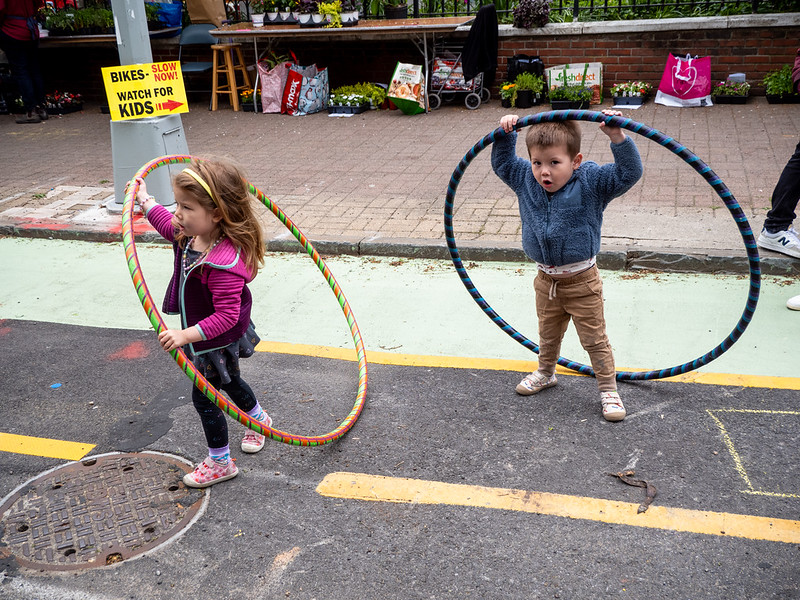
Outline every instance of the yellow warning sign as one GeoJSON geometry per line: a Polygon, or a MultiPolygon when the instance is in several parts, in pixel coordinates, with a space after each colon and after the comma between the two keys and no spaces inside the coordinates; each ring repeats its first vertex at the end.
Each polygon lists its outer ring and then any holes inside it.
{"type": "Polygon", "coordinates": [[[178,60],[168,62],[152,63],[103,68],[102,73],[112,121],[125,120],[189,112],[181,69],[178,60]]]}

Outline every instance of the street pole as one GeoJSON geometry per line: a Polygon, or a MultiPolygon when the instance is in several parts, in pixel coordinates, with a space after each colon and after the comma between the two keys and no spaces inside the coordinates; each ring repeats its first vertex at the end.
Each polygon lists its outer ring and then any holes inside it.
{"type": "MultiPolygon", "coordinates": [[[[158,156],[170,154],[189,154],[180,114],[136,119],[111,121],[112,160],[114,172],[114,197],[105,205],[109,212],[122,212],[126,184],[143,165],[158,156]]],[[[152,63],[152,53],[143,0],[111,0],[116,32],[120,65],[130,65],[152,63]]],[[[168,167],[156,170],[147,180],[148,191],[162,205],[173,208],[175,204],[168,167]]]]}

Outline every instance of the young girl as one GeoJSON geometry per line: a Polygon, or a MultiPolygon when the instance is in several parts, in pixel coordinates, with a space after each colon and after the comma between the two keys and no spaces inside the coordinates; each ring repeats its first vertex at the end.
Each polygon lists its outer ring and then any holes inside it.
{"type": "MultiPolygon", "coordinates": [[[[180,314],[183,329],[167,329],[158,335],[161,346],[167,351],[183,347],[189,358],[214,387],[224,390],[239,408],[255,419],[269,426],[272,420],[261,407],[249,385],[240,377],[238,359],[251,356],[259,339],[250,320],[251,294],[247,286],[264,262],[263,236],[252,206],[252,200],[241,172],[230,163],[195,160],[174,178],[173,186],[176,208],[174,216],[150,196],[142,178],[136,199],[151,225],[166,239],[174,244],[174,272],[166,293],[163,309],[166,314],[180,314]]],[[[192,391],[193,404],[200,416],[210,455],[183,479],[188,487],[202,488],[236,477],[238,470],[230,455],[226,415],[196,387],[192,391]]],[[[242,452],[255,453],[263,448],[265,437],[248,429],[241,444],[242,452]]]]}

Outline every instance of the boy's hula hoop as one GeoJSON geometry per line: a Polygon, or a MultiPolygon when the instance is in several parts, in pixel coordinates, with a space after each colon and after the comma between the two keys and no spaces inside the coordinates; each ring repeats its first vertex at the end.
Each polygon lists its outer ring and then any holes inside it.
{"type": "MultiPolygon", "coordinates": [[[[325,263],[308,240],[278,206],[253,185],[248,183],[251,193],[264,203],[272,212],[292,233],[316,263],[334,293],[347,320],[357,353],[359,377],[357,397],[353,409],[335,430],[319,436],[306,436],[288,433],[265,426],[244,413],[234,404],[226,399],[196,368],[181,349],[170,351],[172,357],[197,388],[224,412],[247,427],[274,440],[293,445],[314,446],[330,443],[342,437],[352,428],[364,407],[367,389],[367,366],[365,350],[358,326],[343,292],[325,263]]],[[[139,187],[136,178],[144,178],[155,169],[165,165],[190,162],[194,157],[186,155],[171,155],[157,158],[146,164],[135,174],[124,200],[122,219],[122,236],[128,267],[140,301],[157,334],[167,328],[163,318],[158,310],[148,289],[142,273],[136,249],[132,220],[135,196],[139,187]]]]}
{"type": "MultiPolygon", "coordinates": [[[[659,131],[627,118],[605,115],[599,112],[579,110],[560,110],[529,115],[518,120],[515,130],[545,121],[578,120],[600,122],[623,128],[657,142],[681,158],[698,172],[718,194],[728,208],[737,224],[747,252],[750,275],[750,283],[745,308],[737,324],[728,336],[712,350],[692,361],[669,368],[638,372],[617,372],[616,380],[644,380],[666,378],[691,371],[707,364],[727,351],[740,337],[750,322],[758,301],[760,288],[760,273],[759,256],[755,240],[748,221],[738,202],[719,177],[701,160],[684,146],[659,131]]],[[[501,127],[483,138],[470,149],[453,172],[447,191],[444,212],[444,226],[447,243],[451,258],[462,282],[476,302],[495,324],[522,345],[534,352],[539,353],[539,346],[517,331],[500,317],[484,299],[472,282],[460,258],[454,237],[452,214],[456,189],[467,167],[479,152],[495,141],[507,135],[501,127]]],[[[586,375],[595,376],[591,367],[559,356],[557,364],[586,375]]]]}

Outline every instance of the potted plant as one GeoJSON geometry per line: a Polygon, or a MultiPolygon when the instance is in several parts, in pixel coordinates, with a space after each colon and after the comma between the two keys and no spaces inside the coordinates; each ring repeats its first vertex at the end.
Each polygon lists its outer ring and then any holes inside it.
{"type": "Polygon", "coordinates": [[[592,95],[592,90],[583,86],[567,85],[562,86],[553,86],[549,93],[550,102],[553,110],[580,109],[588,109],[592,95]]]}
{"type": "Polygon", "coordinates": [[[112,34],[115,32],[113,10],[109,8],[99,7],[96,10],[96,21],[102,32],[106,34],[112,34]]]}
{"type": "Polygon", "coordinates": [[[260,99],[260,89],[256,89],[248,88],[249,89],[242,90],[239,95],[239,99],[240,105],[244,111],[250,112],[254,111],[259,113],[261,112],[260,99]],[[255,97],[255,107],[254,104],[254,95],[255,97]]]}
{"type": "Polygon", "coordinates": [[[514,106],[514,101],[517,91],[516,84],[511,82],[507,82],[502,86],[500,90],[501,100],[501,105],[505,108],[509,108],[514,106]]]}
{"type": "Polygon", "coordinates": [[[324,27],[329,28],[342,28],[341,11],[341,0],[333,0],[330,2],[319,2],[318,7],[319,14],[323,17],[324,27]]]}
{"type": "Polygon", "coordinates": [[[519,0],[519,2],[513,11],[513,23],[514,27],[527,29],[543,27],[549,22],[550,6],[550,0],[519,0]]]}
{"type": "Polygon", "coordinates": [[[144,5],[145,9],[145,13],[147,24],[149,30],[155,30],[162,29],[163,27],[158,15],[158,7],[155,3],[149,2],[145,2],[144,5]]]}
{"type": "Polygon", "coordinates": [[[263,0],[264,4],[265,14],[265,23],[274,23],[279,21],[278,2],[277,0],[263,0]]]}
{"type": "Polygon", "coordinates": [[[722,104],[745,104],[749,95],[750,88],[750,84],[746,82],[739,82],[727,80],[718,82],[712,89],[711,94],[714,102],[722,104]]]}
{"type": "Polygon", "coordinates": [[[318,8],[318,4],[317,0],[299,0],[298,5],[298,13],[297,18],[301,27],[316,27],[321,26],[322,18],[317,18],[316,23],[312,16],[315,14],[319,15],[318,8]]]}
{"type": "Polygon", "coordinates": [[[541,101],[541,94],[544,88],[545,83],[543,77],[529,72],[523,72],[518,75],[514,82],[516,89],[515,97],[512,102],[512,105],[519,108],[530,108],[531,106],[538,105],[541,101]]]}
{"type": "Polygon", "coordinates": [[[251,0],[250,7],[250,16],[254,27],[262,27],[264,24],[267,8],[264,0],[251,0]]]}
{"type": "Polygon", "coordinates": [[[611,88],[611,94],[613,98],[614,105],[641,105],[646,101],[652,90],[652,85],[648,83],[640,81],[630,81],[616,84],[611,88]]]}
{"type": "Polygon", "coordinates": [[[48,29],[50,36],[67,36],[74,35],[75,31],[75,26],[73,13],[63,10],[53,11],[47,15],[45,27],[48,29]]]}
{"type": "Polygon", "coordinates": [[[345,27],[357,25],[359,20],[359,14],[357,0],[342,0],[341,18],[342,24],[345,27]]]}
{"type": "Polygon", "coordinates": [[[381,5],[383,6],[384,16],[388,19],[407,19],[408,7],[407,0],[381,0],[381,5]]]}
{"type": "Polygon", "coordinates": [[[62,92],[56,91],[51,94],[46,94],[45,99],[46,109],[49,114],[66,114],[83,110],[83,100],[81,94],[75,94],[67,92],[62,92]]]}
{"type": "Polygon", "coordinates": [[[293,24],[298,22],[297,18],[295,18],[292,11],[297,7],[294,0],[279,0],[278,5],[279,17],[280,23],[293,24]]]}
{"type": "Polygon", "coordinates": [[[356,86],[342,86],[331,91],[329,99],[328,110],[328,114],[358,114],[366,111],[370,109],[370,102],[367,96],[355,89],[356,86]]]}
{"type": "Polygon", "coordinates": [[[800,102],[800,95],[795,91],[791,73],[792,69],[791,65],[787,64],[778,69],[768,72],[763,81],[763,82],[768,103],[796,103],[800,102]]]}

